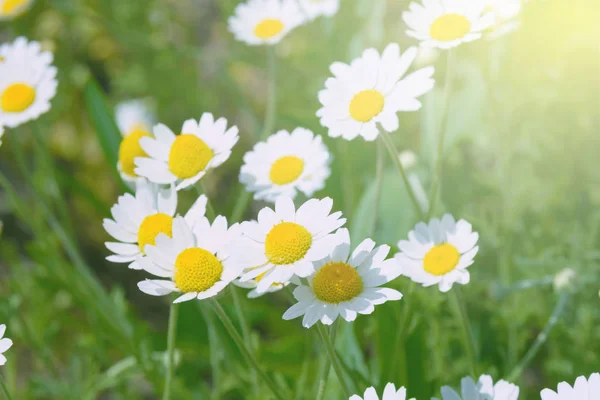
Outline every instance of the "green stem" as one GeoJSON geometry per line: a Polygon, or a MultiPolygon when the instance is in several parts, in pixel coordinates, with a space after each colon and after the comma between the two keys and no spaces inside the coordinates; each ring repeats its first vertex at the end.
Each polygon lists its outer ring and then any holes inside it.
{"type": "Polygon", "coordinates": [[[177,330],[178,317],[179,305],[176,303],[171,303],[168,327],[167,350],[167,369],[165,379],[165,385],[162,400],[169,400],[171,397],[171,390],[174,368],[174,362],[175,346],[177,330]]]}
{"type": "Polygon", "coordinates": [[[223,347],[220,344],[214,319],[214,315],[207,310],[204,306],[205,303],[199,301],[194,303],[196,303],[207,325],[211,370],[212,386],[214,389],[211,398],[218,398],[219,394],[218,390],[221,386],[221,371],[220,364],[221,356],[218,350],[223,347]]]}
{"type": "MultiPolygon", "coordinates": [[[[324,397],[326,387],[329,376],[331,364],[328,358],[325,362],[324,367],[322,371],[321,370],[322,374],[319,380],[319,385],[316,400],[322,400],[324,397]]],[[[335,347],[335,341],[337,333],[338,321],[337,319],[331,327],[330,332],[331,342],[335,347]]]]}
{"type": "Polygon", "coordinates": [[[406,173],[399,158],[399,154],[393,141],[390,135],[384,130],[380,130],[379,135],[387,148],[391,158],[403,181],[406,187],[407,192],[416,212],[420,219],[423,219],[425,215],[420,205],[409,181],[406,173]]]}
{"type": "MultiPolygon", "coordinates": [[[[231,291],[235,308],[238,315],[238,318],[242,331],[244,342],[247,348],[254,351],[252,341],[250,328],[244,313],[241,302],[238,288],[234,285],[230,285],[230,291],[231,291]]],[[[255,375],[255,371],[252,371],[251,379],[255,393],[258,394],[259,390],[256,379],[255,375]]]]}
{"type": "MultiPolygon", "coordinates": [[[[400,320],[400,323],[396,339],[395,348],[393,355],[396,359],[396,364],[395,371],[399,370],[398,363],[402,368],[402,377],[398,384],[405,383],[407,379],[406,363],[402,358],[405,357],[405,352],[403,348],[406,334],[408,329],[409,317],[411,312],[412,298],[416,285],[416,282],[411,281],[404,297],[404,306],[398,308],[398,312],[403,314],[396,319],[400,320]]],[[[394,379],[396,377],[389,377],[394,379]]]]}
{"type": "Polygon", "coordinates": [[[0,391],[2,394],[5,400],[12,400],[12,398],[6,386],[5,385],[4,381],[0,376],[0,391]]]}
{"type": "Polygon", "coordinates": [[[442,119],[440,123],[440,137],[438,143],[436,164],[430,192],[430,200],[429,209],[427,215],[427,221],[434,215],[437,200],[441,177],[441,172],[443,164],[444,141],[447,130],[448,112],[449,100],[452,88],[454,61],[454,52],[448,49],[447,58],[444,93],[442,113],[442,119]]]}
{"type": "Polygon", "coordinates": [[[210,197],[207,192],[206,187],[202,181],[201,181],[195,186],[198,194],[199,195],[205,194],[203,195],[205,195],[207,199],[206,208],[206,215],[210,220],[214,220],[215,219],[217,215],[210,199],[210,197]]]}
{"type": "Polygon", "coordinates": [[[375,195],[375,199],[373,213],[373,218],[371,222],[371,225],[368,230],[368,236],[371,237],[374,233],[376,229],[377,225],[377,216],[379,208],[383,178],[384,166],[384,144],[382,141],[378,141],[377,144],[376,160],[375,195]]]}
{"type": "Polygon", "coordinates": [[[214,297],[212,300],[214,310],[242,354],[246,359],[252,368],[253,367],[260,377],[269,388],[275,397],[280,400],[285,400],[290,398],[289,396],[285,396],[280,393],[280,390],[277,386],[267,375],[260,366],[253,354],[246,346],[241,336],[240,336],[232,322],[222,307],[214,297]]]}
{"type": "Polygon", "coordinates": [[[341,186],[343,194],[343,210],[346,215],[351,214],[354,210],[355,197],[354,194],[354,175],[351,168],[352,164],[347,158],[349,147],[349,143],[344,139],[338,139],[336,143],[337,156],[339,161],[340,169],[342,175],[341,180],[341,186]]]}
{"type": "Polygon", "coordinates": [[[456,317],[461,321],[463,344],[469,360],[471,369],[470,373],[474,378],[478,377],[477,359],[474,340],[472,334],[470,323],[465,304],[459,288],[454,288],[450,297],[456,312],[456,317]]]}
{"type": "Polygon", "coordinates": [[[327,331],[322,324],[318,323],[316,324],[318,332],[325,347],[331,363],[336,374],[344,395],[348,398],[352,395],[348,387],[343,374],[342,367],[328,332],[327,331]]]}
{"type": "Polygon", "coordinates": [[[550,333],[559,320],[565,309],[569,298],[569,293],[562,293],[558,302],[553,311],[543,331],[538,334],[532,346],[527,352],[523,358],[519,363],[512,371],[507,379],[510,382],[515,382],[520,376],[524,370],[547,340],[550,333]]]}

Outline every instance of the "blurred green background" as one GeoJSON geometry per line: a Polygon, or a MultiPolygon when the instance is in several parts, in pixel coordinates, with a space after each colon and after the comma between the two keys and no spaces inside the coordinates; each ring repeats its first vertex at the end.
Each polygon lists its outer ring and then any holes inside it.
{"type": "MultiPolygon", "coordinates": [[[[16,399],[156,399],[162,384],[168,301],[143,295],[135,286],[144,274],[104,260],[107,236],[100,223],[119,194],[125,190],[103,150],[98,124],[109,128],[115,103],[140,96],[154,100],[158,120],[177,130],[183,121],[209,111],[239,126],[241,138],[230,160],[204,178],[218,214],[230,215],[241,189],[237,179],[244,152],[251,148],[259,136],[267,99],[266,48],[236,43],[226,27],[237,0],[40,0],[21,18],[0,24],[0,42],[9,42],[21,34],[54,52],[60,86],[51,111],[36,121],[6,132],[0,152],[0,169],[9,179],[0,195],[0,319],[15,343],[1,372],[16,399]]],[[[480,370],[498,379],[509,375],[554,313],[560,317],[546,342],[515,383],[520,384],[523,399],[539,399],[539,390],[600,370],[600,167],[600,24],[600,6],[596,0],[531,0],[523,12],[521,30],[493,41],[481,40],[458,48],[456,76],[451,99],[439,214],[443,210],[470,221],[480,234],[480,252],[471,268],[471,283],[463,289],[477,346],[480,370]],[[553,277],[566,267],[576,270],[576,279],[565,290],[556,290],[553,277]]],[[[320,106],[317,97],[333,61],[350,61],[368,47],[382,48],[392,40],[404,47],[417,44],[405,35],[401,14],[408,6],[408,0],[343,0],[339,14],[331,19],[321,18],[295,30],[277,46],[277,130],[304,126],[323,136],[334,157],[331,176],[319,197],[330,196],[347,217],[353,239],[359,240],[370,234],[378,243],[397,244],[417,221],[399,177],[386,156],[380,196],[375,185],[376,143],[329,139],[314,114],[320,106]]],[[[470,369],[460,339],[460,326],[450,310],[448,297],[434,288],[418,288],[409,296],[413,311],[404,346],[395,346],[405,300],[379,306],[373,314],[343,325],[336,342],[359,394],[372,384],[381,390],[387,381],[408,387],[409,396],[425,399],[438,394],[441,385],[457,386],[470,369]]],[[[269,399],[267,388],[252,389],[254,377],[208,306],[186,302],[181,308],[177,347],[179,357],[173,399],[269,399]]],[[[303,329],[299,322],[280,319],[290,300],[278,293],[243,302],[260,362],[281,384],[298,389],[297,399],[314,399],[314,382],[324,364],[324,351],[313,332],[303,329]]],[[[445,61],[444,53],[426,52],[418,62],[436,65],[437,89],[423,98],[423,110],[401,115],[401,129],[393,135],[399,149],[414,151],[419,159],[409,172],[429,189],[438,134],[445,61]]],[[[331,374],[326,399],[341,398],[335,375],[331,374]]],[[[252,203],[245,218],[254,218],[263,204],[252,203]]],[[[197,196],[191,191],[183,193],[182,210],[197,196]]],[[[405,293],[409,282],[402,277],[392,284],[405,293]]],[[[222,299],[236,323],[230,294],[222,299]]]]}

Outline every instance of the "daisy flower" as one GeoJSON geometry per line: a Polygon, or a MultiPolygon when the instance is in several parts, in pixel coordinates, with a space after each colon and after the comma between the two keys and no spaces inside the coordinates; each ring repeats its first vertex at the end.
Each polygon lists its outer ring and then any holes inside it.
{"type": "Polygon", "coordinates": [[[450,290],[455,282],[463,285],[469,283],[470,275],[467,269],[474,262],[474,258],[478,251],[477,241],[479,236],[477,232],[472,232],[472,226],[466,221],[461,219],[457,223],[452,215],[446,213],[441,220],[434,218],[427,224],[421,222],[416,225],[415,229],[409,232],[408,239],[399,241],[398,246],[401,252],[394,255],[398,262],[404,269],[404,274],[416,283],[420,283],[425,287],[438,284],[441,292],[446,292],[450,290]]]}
{"type": "Polygon", "coordinates": [[[6,330],[6,326],[7,325],[4,324],[0,325],[0,366],[1,366],[5,364],[7,360],[5,356],[2,354],[12,347],[13,343],[11,339],[7,338],[3,338],[4,334],[6,330]]]}
{"type": "MultiPolygon", "coordinates": [[[[402,387],[396,391],[395,385],[392,383],[388,383],[385,388],[381,400],[406,400],[406,388],[402,387]]],[[[374,387],[369,387],[365,392],[363,397],[356,395],[351,396],[349,400],[380,400],[374,387]]]]}
{"type": "Polygon", "coordinates": [[[594,373],[587,380],[585,376],[581,376],[577,378],[573,387],[571,387],[568,383],[563,382],[558,385],[557,392],[549,389],[545,389],[541,391],[541,400],[595,400],[600,398],[600,373],[594,373]]]}
{"type": "Polygon", "coordinates": [[[238,140],[238,129],[235,125],[227,129],[227,119],[221,118],[215,121],[212,113],[204,113],[199,122],[191,119],[184,122],[181,134],[176,135],[165,125],[159,124],[154,127],[154,137],[141,137],[140,143],[143,150],[147,153],[149,157],[137,157],[134,161],[136,166],[135,173],[146,178],[152,182],[160,184],[175,184],[177,190],[192,186],[203,177],[209,169],[217,167],[227,160],[231,154],[231,150],[238,140]]]}
{"type": "Polygon", "coordinates": [[[296,210],[292,198],[282,196],[277,199],[274,210],[268,207],[263,208],[258,215],[258,221],[248,221],[241,224],[243,237],[235,251],[237,257],[247,270],[239,280],[246,282],[262,275],[256,289],[258,293],[264,293],[276,282],[287,282],[294,276],[305,278],[314,272],[313,262],[324,258],[336,243],[337,237],[330,233],[343,225],[346,221],[341,212],[330,213],[333,203],[331,198],[319,199],[310,199],[296,210]]]}
{"type": "Polygon", "coordinates": [[[259,293],[256,289],[260,281],[264,275],[264,273],[255,278],[244,282],[242,282],[238,279],[233,282],[233,284],[239,287],[247,289],[253,289],[248,292],[247,297],[250,298],[256,298],[261,296],[267,293],[271,293],[276,292],[280,290],[289,285],[289,281],[281,283],[282,282],[274,282],[264,293],[259,293]]]}
{"type": "Polygon", "coordinates": [[[154,118],[148,107],[143,100],[133,100],[118,104],[115,111],[117,125],[123,137],[119,149],[119,155],[117,167],[123,180],[127,182],[134,182],[140,178],[135,172],[135,165],[134,160],[138,157],[147,157],[146,152],[141,148],[140,141],[141,137],[153,137],[150,133],[154,118]]]}
{"type": "Polygon", "coordinates": [[[340,0],[298,0],[300,4],[301,9],[309,20],[313,20],[321,16],[331,17],[337,13],[339,9],[340,5],[340,0]]]}
{"type": "Polygon", "coordinates": [[[8,59],[12,59],[21,63],[28,64],[34,62],[38,65],[49,66],[53,61],[53,54],[48,51],[42,51],[40,43],[35,41],[30,42],[24,37],[18,37],[11,43],[7,43],[0,45],[0,63],[8,59]]]}
{"type": "Polygon", "coordinates": [[[522,2],[525,0],[487,0],[487,9],[493,13],[495,17],[495,22],[492,27],[492,31],[488,36],[491,40],[512,32],[519,28],[520,23],[517,19],[522,9],[522,2]]]}
{"type": "Polygon", "coordinates": [[[32,44],[23,50],[2,50],[8,54],[0,64],[0,124],[9,127],[16,127],[28,121],[36,119],[50,109],[50,102],[56,93],[57,83],[56,77],[57,69],[49,64],[52,59],[52,55],[46,52],[42,53],[39,52],[39,44],[32,44]],[[35,53],[32,49],[38,49],[35,53]]]}
{"type": "Polygon", "coordinates": [[[234,11],[234,15],[228,19],[229,29],[237,40],[242,41],[250,45],[272,45],[277,43],[292,30],[304,22],[304,16],[302,12],[298,7],[297,0],[248,0],[247,2],[239,4],[234,11]]]}
{"type": "Polygon", "coordinates": [[[373,48],[365,50],[361,56],[353,61],[350,65],[338,62],[331,64],[330,71],[335,76],[326,80],[324,89],[318,95],[322,108],[318,110],[317,115],[320,119],[321,125],[328,128],[330,137],[341,137],[350,141],[360,135],[367,141],[375,140],[379,134],[378,122],[388,133],[397,130],[399,126],[397,113],[401,111],[415,111],[421,108],[422,104],[417,98],[432,90],[434,83],[434,67],[426,67],[404,77],[417,55],[417,48],[413,47],[401,54],[399,44],[392,43],[387,46],[381,55],[373,48]]]}
{"type": "Polygon", "coordinates": [[[0,0],[0,20],[6,20],[14,18],[22,14],[29,9],[33,2],[33,0],[0,0]]]}
{"type": "Polygon", "coordinates": [[[162,296],[173,292],[184,293],[173,302],[176,303],[197,299],[205,299],[214,296],[222,290],[233,280],[239,276],[242,270],[229,254],[240,234],[239,224],[234,224],[228,230],[226,217],[217,216],[211,226],[207,218],[202,218],[192,229],[183,217],[176,217],[173,222],[172,238],[162,233],[157,236],[155,245],[146,245],[145,250],[149,256],[140,261],[144,270],[158,277],[167,279],[151,280],[147,279],[138,283],[139,289],[144,293],[155,296],[162,296]]]}
{"type": "Polygon", "coordinates": [[[412,2],[409,6],[409,11],[403,12],[403,18],[410,29],[405,32],[420,41],[422,46],[449,49],[466,42],[470,42],[481,38],[482,32],[494,23],[494,13],[484,11],[488,0],[422,0],[423,4],[412,2]]]}
{"type": "MultiPolygon", "coordinates": [[[[107,257],[108,261],[119,263],[129,263],[129,269],[143,269],[139,262],[145,255],[144,246],[155,244],[156,236],[161,233],[168,236],[172,236],[172,225],[177,206],[177,193],[173,187],[161,189],[156,185],[141,180],[137,185],[135,196],[128,193],[119,197],[117,203],[111,209],[113,219],[104,219],[103,224],[105,229],[117,242],[105,242],[106,247],[115,254],[107,257]]],[[[196,201],[185,215],[185,220],[193,227],[205,214],[207,199],[203,194],[196,201]]]]}
{"type": "Polygon", "coordinates": [[[308,286],[298,280],[298,285],[293,293],[298,302],[288,309],[283,315],[283,319],[288,320],[304,315],[302,324],[305,328],[309,328],[320,320],[323,324],[330,325],[340,316],[348,322],[354,321],[358,314],[371,314],[374,310],[374,306],[382,304],[389,300],[399,300],[403,297],[399,291],[378,286],[385,284],[401,275],[402,269],[394,259],[385,260],[390,250],[390,246],[384,245],[374,248],[375,244],[371,239],[366,239],[350,254],[350,239],[348,229],[342,228],[335,233],[337,245],[331,248],[328,256],[323,259],[313,263],[315,271],[307,280],[308,286]]]}
{"type": "Polygon", "coordinates": [[[309,130],[302,128],[296,128],[291,134],[284,130],[278,132],[268,138],[266,142],[258,142],[252,150],[245,154],[244,163],[240,172],[240,182],[246,185],[246,189],[251,192],[255,192],[254,196],[255,200],[264,200],[273,203],[281,194],[294,199],[299,190],[309,197],[325,186],[325,180],[330,176],[330,155],[320,136],[316,136],[309,130]]]}
{"type": "Polygon", "coordinates": [[[466,377],[461,380],[461,395],[448,386],[444,386],[441,390],[443,400],[517,400],[519,396],[519,387],[506,381],[501,380],[494,384],[492,378],[488,375],[482,375],[476,384],[471,377],[466,377]]]}

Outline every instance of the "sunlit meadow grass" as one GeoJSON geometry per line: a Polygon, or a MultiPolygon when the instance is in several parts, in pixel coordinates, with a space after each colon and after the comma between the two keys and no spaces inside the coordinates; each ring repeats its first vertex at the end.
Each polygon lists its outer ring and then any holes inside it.
{"type": "Polygon", "coordinates": [[[445,1],[445,10],[437,1],[375,0],[293,0],[243,1],[236,0],[0,0],[0,365],[0,399],[232,399],[377,399],[462,399],[514,400],[518,399],[599,400],[600,343],[600,171],[597,160],[600,147],[600,6],[593,0],[501,0],[445,1]]]}

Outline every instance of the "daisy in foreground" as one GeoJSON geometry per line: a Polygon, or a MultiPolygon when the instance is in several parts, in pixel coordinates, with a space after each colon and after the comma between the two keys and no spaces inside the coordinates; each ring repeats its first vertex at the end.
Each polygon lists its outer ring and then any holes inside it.
{"type": "Polygon", "coordinates": [[[298,5],[297,0],[248,0],[247,2],[239,4],[234,11],[234,15],[229,18],[229,29],[233,34],[237,40],[242,41],[250,45],[272,45],[277,43],[292,30],[304,22],[304,16],[298,5]]]}
{"type": "Polygon", "coordinates": [[[331,64],[330,71],[335,76],[326,80],[324,90],[319,92],[318,97],[322,107],[317,113],[322,125],[328,128],[330,137],[341,137],[350,141],[360,135],[367,141],[375,140],[379,133],[378,122],[386,132],[394,132],[399,128],[398,111],[418,111],[422,105],[418,98],[434,88],[434,67],[424,68],[405,76],[417,56],[417,48],[411,47],[401,54],[399,44],[392,43],[387,46],[381,55],[374,49],[368,49],[358,58],[353,61],[350,65],[338,62],[331,64]]]}
{"type": "Polygon", "coordinates": [[[281,196],[276,201],[275,210],[265,207],[258,213],[258,221],[248,221],[241,224],[243,236],[234,253],[246,270],[240,281],[245,282],[262,276],[256,288],[258,293],[264,293],[275,283],[287,282],[294,276],[305,278],[314,272],[313,262],[325,258],[336,244],[338,237],[331,233],[347,222],[340,211],[330,214],[334,201],[330,198],[321,199],[310,199],[296,210],[293,201],[289,197],[281,196]]]}
{"type": "Polygon", "coordinates": [[[35,41],[30,42],[24,37],[18,37],[11,43],[7,43],[0,45],[0,63],[8,59],[17,60],[22,63],[29,63],[33,60],[41,65],[50,65],[53,60],[53,54],[50,52],[42,51],[40,43],[35,41]]]}
{"type": "Polygon", "coordinates": [[[0,366],[1,366],[5,364],[7,360],[5,356],[2,354],[12,347],[13,343],[11,339],[7,338],[3,338],[4,334],[6,330],[6,326],[7,325],[4,324],[0,325],[0,366]]]}
{"type": "Polygon", "coordinates": [[[448,386],[444,386],[441,390],[443,400],[517,400],[519,396],[519,387],[506,381],[501,380],[494,384],[492,378],[488,375],[482,375],[476,384],[471,377],[466,377],[461,380],[461,395],[448,386]]]}
{"type": "Polygon", "coordinates": [[[593,400],[600,399],[600,373],[594,373],[587,380],[585,376],[578,377],[573,387],[571,387],[568,383],[563,382],[558,385],[557,392],[549,389],[545,389],[541,391],[541,400],[593,400]]]}
{"type": "Polygon", "coordinates": [[[374,248],[375,244],[371,239],[366,239],[350,254],[350,239],[348,229],[342,228],[335,233],[337,245],[331,248],[328,256],[321,260],[314,262],[315,273],[307,278],[308,286],[300,282],[293,293],[298,302],[288,309],[283,316],[283,320],[289,320],[304,315],[302,324],[305,328],[309,328],[320,320],[323,324],[330,325],[340,316],[348,322],[354,321],[358,314],[371,314],[374,310],[374,306],[382,304],[389,300],[398,300],[402,299],[402,294],[394,289],[378,287],[398,277],[403,271],[394,259],[385,260],[390,250],[390,246],[384,245],[374,248]]]}
{"type": "Polygon", "coordinates": [[[47,52],[39,53],[39,43],[31,42],[31,46],[25,45],[23,51],[17,50],[17,41],[23,42],[22,37],[15,41],[13,49],[5,47],[3,51],[9,53],[0,64],[0,125],[13,128],[31,120],[37,119],[41,115],[47,112],[51,107],[50,102],[56,93],[57,83],[56,77],[57,69],[49,64],[52,59],[52,54],[47,52]]]}
{"type": "MultiPolygon", "coordinates": [[[[388,383],[385,388],[382,396],[381,400],[406,400],[406,388],[402,387],[396,391],[395,385],[392,383],[388,383]]],[[[363,398],[357,395],[353,395],[349,400],[380,400],[374,387],[369,387],[365,392],[363,398]]]]}
{"type": "Polygon", "coordinates": [[[340,0],[299,0],[302,12],[304,12],[309,20],[313,20],[320,16],[330,17],[334,15],[338,12],[340,5],[340,0]]]}
{"type": "Polygon", "coordinates": [[[427,224],[421,222],[416,225],[415,229],[409,232],[408,239],[399,241],[398,246],[401,252],[394,255],[398,262],[404,269],[403,273],[415,282],[427,287],[437,284],[441,292],[446,292],[450,290],[454,283],[465,284],[469,283],[470,277],[467,267],[473,264],[474,258],[478,251],[477,243],[479,235],[472,231],[472,226],[466,221],[461,219],[457,223],[452,215],[446,213],[441,220],[434,218],[427,224]]]}
{"type": "Polygon", "coordinates": [[[244,163],[240,172],[240,181],[245,184],[248,191],[255,192],[254,196],[255,200],[262,200],[273,202],[282,195],[294,198],[299,190],[309,197],[325,186],[325,180],[330,176],[330,155],[322,140],[321,136],[316,136],[309,130],[302,128],[296,128],[291,134],[284,130],[278,132],[268,138],[266,142],[258,142],[252,150],[245,154],[244,163]]]}
{"type": "MultiPolygon", "coordinates": [[[[173,187],[161,189],[156,185],[148,182],[140,181],[137,185],[135,196],[128,193],[119,197],[117,203],[111,209],[113,220],[104,218],[103,225],[105,229],[117,242],[105,242],[106,247],[115,254],[105,258],[109,261],[117,263],[129,263],[129,269],[143,269],[139,262],[145,256],[144,247],[148,245],[154,245],[156,236],[161,233],[171,237],[173,219],[175,215],[177,206],[177,193],[173,187]]],[[[207,199],[203,194],[196,201],[188,211],[184,217],[188,224],[193,227],[205,214],[207,199]]]]}
{"type": "Polygon", "coordinates": [[[212,113],[204,113],[198,123],[192,119],[184,122],[181,134],[175,135],[165,124],[159,124],[154,127],[154,137],[141,137],[140,143],[143,150],[147,153],[149,158],[143,157],[137,157],[134,161],[136,165],[135,173],[157,184],[175,184],[177,190],[183,189],[193,185],[201,179],[209,169],[217,167],[226,161],[231,154],[231,150],[239,139],[237,126],[233,126],[227,129],[227,119],[221,118],[215,121],[212,113]]]}
{"type": "Polygon", "coordinates": [[[206,299],[214,296],[226,287],[230,282],[238,277],[242,271],[238,264],[229,255],[240,235],[239,224],[234,224],[228,230],[226,217],[217,216],[211,226],[207,218],[202,218],[192,230],[183,217],[176,217],[173,222],[173,229],[172,238],[164,234],[159,234],[156,239],[156,245],[146,245],[145,250],[149,256],[140,261],[144,270],[156,276],[169,279],[151,280],[147,279],[138,283],[139,289],[144,293],[155,296],[161,296],[176,292],[184,293],[173,302],[176,303],[197,299],[206,299]]]}
{"type": "Polygon", "coordinates": [[[410,29],[405,32],[420,41],[422,46],[444,49],[452,48],[466,42],[470,42],[481,38],[482,32],[494,23],[494,14],[485,11],[488,0],[422,0],[423,4],[412,2],[409,6],[409,11],[403,12],[403,18],[410,29]]]}
{"type": "Polygon", "coordinates": [[[123,180],[127,182],[134,182],[141,178],[135,172],[135,165],[134,161],[136,157],[147,157],[146,152],[142,149],[139,141],[143,137],[152,137],[150,132],[154,122],[154,117],[143,100],[133,100],[118,104],[115,111],[117,124],[123,137],[119,149],[119,155],[117,167],[123,180]]]}
{"type": "Polygon", "coordinates": [[[33,0],[0,0],[0,20],[6,20],[14,18],[22,14],[29,9],[33,2],[33,0]]]}

